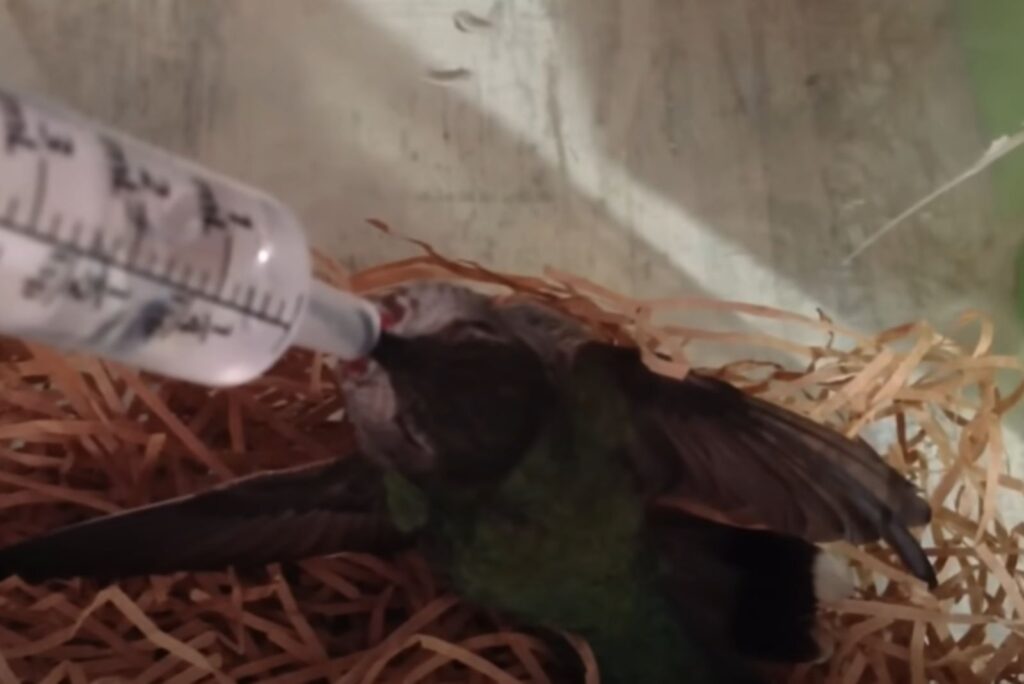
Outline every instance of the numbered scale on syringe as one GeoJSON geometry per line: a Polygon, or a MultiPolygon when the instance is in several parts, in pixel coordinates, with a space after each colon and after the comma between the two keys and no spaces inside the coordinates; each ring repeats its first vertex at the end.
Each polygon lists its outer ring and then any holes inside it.
{"type": "Polygon", "coordinates": [[[0,91],[0,302],[0,329],[5,333],[46,342],[66,348],[83,349],[142,368],[211,385],[235,384],[253,378],[272,364],[289,344],[303,315],[311,282],[310,260],[304,234],[289,210],[268,196],[73,116],[0,91]]]}

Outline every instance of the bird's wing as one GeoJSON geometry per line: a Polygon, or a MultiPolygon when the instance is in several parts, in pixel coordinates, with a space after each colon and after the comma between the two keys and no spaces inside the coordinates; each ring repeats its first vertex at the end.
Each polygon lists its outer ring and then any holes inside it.
{"type": "Polygon", "coordinates": [[[16,574],[29,581],[78,576],[108,579],[145,574],[222,568],[228,566],[246,567],[344,551],[386,551],[401,546],[406,540],[389,523],[383,482],[378,471],[359,457],[321,462],[254,475],[196,494],[80,523],[0,549],[0,577],[16,574]]]}
{"type": "Polygon", "coordinates": [[[634,412],[638,470],[655,475],[664,494],[692,503],[691,513],[706,509],[720,520],[741,521],[816,542],[844,540],[859,543],[885,539],[918,577],[933,583],[935,573],[919,545],[907,528],[928,523],[931,509],[914,486],[881,459],[865,441],[848,438],[831,429],[764,400],[751,396],[720,380],[694,373],[680,381],[658,375],[644,367],[635,351],[593,344],[587,349],[614,362],[634,412]]]}

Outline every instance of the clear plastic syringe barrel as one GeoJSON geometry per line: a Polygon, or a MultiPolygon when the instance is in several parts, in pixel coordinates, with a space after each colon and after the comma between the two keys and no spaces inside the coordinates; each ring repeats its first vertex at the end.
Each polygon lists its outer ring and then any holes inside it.
{"type": "Polygon", "coordinates": [[[102,129],[75,116],[0,90],[0,332],[90,352],[162,374],[215,386],[242,383],[266,370],[286,349],[304,318],[311,286],[311,264],[304,233],[292,213],[273,198],[131,139],[102,129]]]}

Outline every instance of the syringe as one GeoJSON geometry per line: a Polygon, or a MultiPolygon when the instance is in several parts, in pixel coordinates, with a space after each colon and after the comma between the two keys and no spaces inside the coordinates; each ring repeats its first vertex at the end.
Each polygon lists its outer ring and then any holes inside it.
{"type": "Polygon", "coordinates": [[[64,111],[0,90],[0,323],[2,333],[84,351],[158,373],[217,387],[247,382],[268,368],[293,344],[350,359],[365,356],[375,345],[380,327],[378,313],[369,302],[314,281],[306,238],[296,218],[284,205],[265,194],[64,111]]]}

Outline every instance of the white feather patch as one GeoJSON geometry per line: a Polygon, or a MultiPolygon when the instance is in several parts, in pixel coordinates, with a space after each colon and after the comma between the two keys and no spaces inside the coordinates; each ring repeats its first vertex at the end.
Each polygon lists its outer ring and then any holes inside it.
{"type": "Polygon", "coordinates": [[[819,603],[833,603],[849,597],[854,593],[854,585],[850,566],[844,559],[822,550],[816,556],[812,570],[815,596],[819,603]]]}

